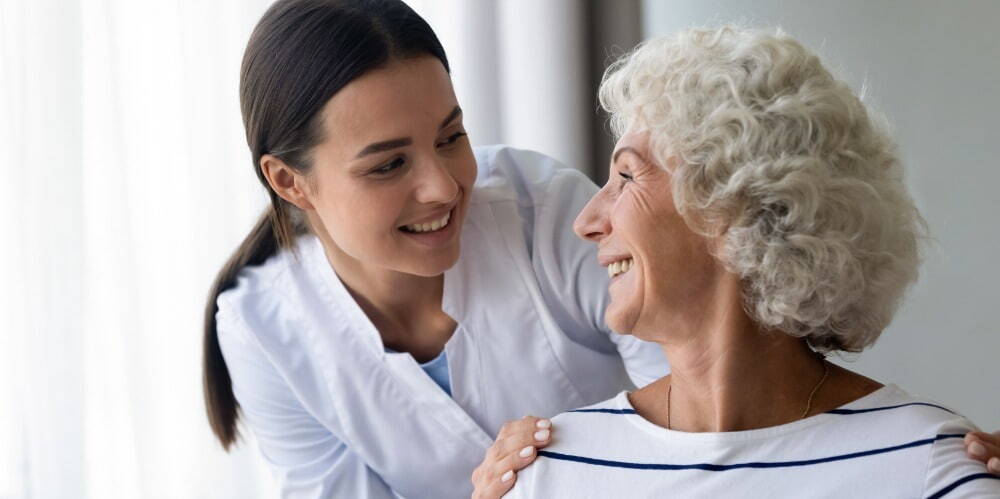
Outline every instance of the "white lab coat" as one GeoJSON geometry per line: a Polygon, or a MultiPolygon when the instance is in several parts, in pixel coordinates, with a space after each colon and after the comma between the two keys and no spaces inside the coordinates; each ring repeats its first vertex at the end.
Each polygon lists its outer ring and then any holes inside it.
{"type": "Polygon", "coordinates": [[[459,325],[445,347],[453,394],[450,398],[407,353],[386,353],[379,334],[331,269],[317,238],[303,235],[298,244],[298,257],[286,251],[241,272],[236,287],[219,296],[217,320],[220,343],[244,419],[281,484],[284,498],[340,497],[361,499],[400,496],[412,499],[468,498],[472,490],[470,477],[504,422],[530,414],[548,416],[610,398],[633,382],[641,386],[667,373],[666,359],[657,346],[609,331],[603,322],[608,280],[606,270],[597,264],[594,245],[576,238],[571,227],[575,217],[597,188],[581,174],[537,153],[496,146],[475,150],[479,171],[461,238],[461,255],[456,265],[445,273],[442,307],[459,325]]]}

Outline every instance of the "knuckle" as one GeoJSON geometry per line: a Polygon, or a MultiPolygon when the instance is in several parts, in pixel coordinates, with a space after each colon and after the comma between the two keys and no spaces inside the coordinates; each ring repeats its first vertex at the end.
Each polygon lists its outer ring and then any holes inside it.
{"type": "Polygon", "coordinates": [[[499,442],[496,443],[488,449],[486,457],[484,464],[487,462],[497,461],[501,458],[502,448],[499,442]]]}

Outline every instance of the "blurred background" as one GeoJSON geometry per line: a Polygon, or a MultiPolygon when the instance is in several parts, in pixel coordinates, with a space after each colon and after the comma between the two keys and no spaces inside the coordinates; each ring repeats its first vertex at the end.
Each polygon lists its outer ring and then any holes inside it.
{"type": "MultiPolygon", "coordinates": [[[[73,498],[274,498],[274,487],[250,438],[228,455],[217,445],[206,423],[200,385],[201,315],[207,288],[219,266],[247,232],[267,201],[252,172],[239,114],[237,86],[240,60],[248,35],[270,0],[0,0],[0,148],[4,173],[0,188],[0,319],[0,499],[73,498]]],[[[1000,267],[995,256],[1000,250],[1000,133],[1000,40],[994,35],[1000,2],[981,1],[585,0],[409,0],[436,30],[451,58],[455,85],[474,144],[504,143],[545,152],[603,182],[611,142],[593,95],[605,65],[641,40],[689,26],[735,21],[758,26],[781,26],[810,47],[894,124],[912,191],[932,231],[922,276],[890,329],[870,352],[838,363],[952,406],[989,430],[1000,430],[1000,267]]]]}

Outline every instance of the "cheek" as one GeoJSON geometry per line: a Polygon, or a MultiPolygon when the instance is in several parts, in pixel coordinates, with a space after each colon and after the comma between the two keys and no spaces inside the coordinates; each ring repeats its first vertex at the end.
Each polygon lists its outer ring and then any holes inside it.
{"type": "Polygon", "coordinates": [[[669,301],[672,292],[671,281],[678,273],[678,269],[685,265],[682,253],[677,246],[677,232],[673,226],[679,221],[679,216],[652,193],[635,188],[632,192],[624,192],[613,208],[611,219],[615,238],[636,260],[636,266],[613,283],[611,290],[612,303],[607,314],[609,326],[618,331],[628,332],[641,337],[651,324],[656,323],[664,301],[669,301]]]}
{"type": "Polygon", "coordinates": [[[454,173],[456,181],[461,185],[468,195],[471,191],[477,176],[478,167],[471,147],[466,147],[461,156],[456,162],[452,170],[454,173]]]}
{"type": "Polygon", "coordinates": [[[372,189],[368,186],[352,185],[345,181],[321,192],[322,199],[316,204],[317,212],[331,238],[342,249],[356,257],[367,254],[377,254],[388,249],[386,241],[391,236],[400,215],[401,203],[406,197],[387,189],[372,189]]]}

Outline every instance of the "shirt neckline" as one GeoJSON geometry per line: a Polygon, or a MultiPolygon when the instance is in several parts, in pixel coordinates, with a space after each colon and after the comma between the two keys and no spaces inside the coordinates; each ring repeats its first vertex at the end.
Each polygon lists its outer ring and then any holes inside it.
{"type": "MultiPolygon", "coordinates": [[[[628,398],[628,391],[622,391],[615,397],[614,402],[618,409],[626,412],[625,418],[633,426],[655,438],[684,443],[729,443],[759,440],[777,437],[801,431],[837,419],[838,415],[826,412],[781,425],[744,431],[722,432],[686,432],[667,429],[652,423],[636,413],[628,398]]],[[[835,409],[856,409],[876,406],[883,400],[899,394],[902,390],[893,384],[888,384],[871,393],[841,406],[835,409]]]]}

